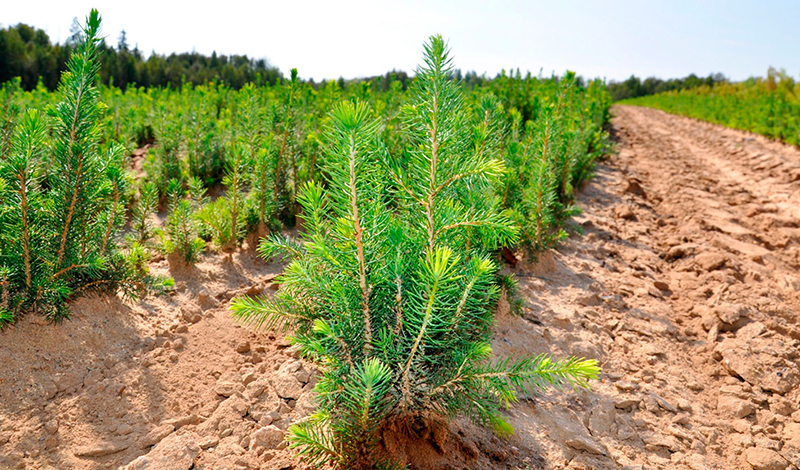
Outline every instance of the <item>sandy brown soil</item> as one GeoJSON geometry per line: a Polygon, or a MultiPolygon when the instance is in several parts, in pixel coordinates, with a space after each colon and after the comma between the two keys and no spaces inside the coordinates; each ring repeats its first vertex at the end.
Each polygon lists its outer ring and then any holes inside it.
{"type": "MultiPolygon", "coordinates": [[[[500,309],[493,344],[497,355],[549,353],[599,358],[604,369],[593,391],[553,391],[523,400],[506,412],[517,433],[505,442],[462,420],[447,430],[405,429],[423,437],[390,441],[393,454],[413,456],[412,468],[626,469],[784,469],[800,466],[800,188],[800,151],[762,138],[646,109],[616,106],[614,123],[620,153],[598,167],[598,176],[578,196],[585,213],[574,221],[581,231],[536,264],[521,263],[515,270],[524,304],[521,317],[500,309]]],[[[281,440],[287,425],[310,411],[314,368],[297,360],[295,351],[278,335],[239,326],[228,316],[228,302],[235,294],[271,293],[280,265],[265,264],[246,250],[231,256],[208,254],[195,268],[174,270],[177,292],[128,305],[117,299],[84,299],[73,303],[73,320],[54,326],[31,314],[0,333],[0,469],[285,469],[298,466],[281,440]]],[[[153,263],[154,272],[169,273],[167,262],[153,263]]]]}

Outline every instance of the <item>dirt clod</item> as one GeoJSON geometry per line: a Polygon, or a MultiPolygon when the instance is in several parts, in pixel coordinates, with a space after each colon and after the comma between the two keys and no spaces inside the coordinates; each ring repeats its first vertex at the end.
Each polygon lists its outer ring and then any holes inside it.
{"type": "Polygon", "coordinates": [[[744,455],[747,462],[752,466],[753,470],[786,470],[791,464],[777,452],[769,449],[754,447],[750,447],[745,451],[744,455]]]}

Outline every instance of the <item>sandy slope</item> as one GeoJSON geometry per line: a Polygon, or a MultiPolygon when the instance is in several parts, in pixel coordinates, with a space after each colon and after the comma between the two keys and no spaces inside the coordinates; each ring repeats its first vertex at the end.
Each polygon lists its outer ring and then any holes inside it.
{"type": "MultiPolygon", "coordinates": [[[[537,264],[505,269],[518,275],[524,307],[521,317],[499,311],[493,346],[498,355],[569,354],[600,358],[604,371],[593,391],[554,391],[524,400],[507,411],[517,433],[506,442],[466,422],[453,423],[448,432],[412,428],[404,431],[414,434],[390,443],[392,453],[410,456],[413,468],[737,468],[782,469],[800,465],[800,323],[800,151],[764,139],[648,109],[616,107],[614,123],[620,153],[598,167],[598,175],[578,197],[584,214],[575,220],[584,234],[572,236],[559,250],[543,255],[537,264]]],[[[196,268],[172,272],[178,286],[176,293],[129,306],[116,299],[84,299],[73,304],[74,319],[61,325],[48,325],[32,314],[0,333],[0,468],[44,469],[279,469],[297,466],[280,440],[286,427],[309,411],[314,369],[298,361],[286,342],[268,332],[257,334],[232,322],[226,309],[230,298],[241,293],[273,292],[272,276],[279,270],[244,251],[233,256],[206,255],[196,268]]],[[[159,262],[151,269],[167,274],[167,262],[159,262]]]]}

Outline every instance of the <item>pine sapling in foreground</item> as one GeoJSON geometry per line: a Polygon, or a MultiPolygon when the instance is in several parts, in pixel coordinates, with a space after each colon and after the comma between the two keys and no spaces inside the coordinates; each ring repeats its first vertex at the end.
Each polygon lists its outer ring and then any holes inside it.
{"type": "Polygon", "coordinates": [[[37,311],[56,321],[67,316],[67,301],[79,295],[122,292],[133,297],[154,280],[139,275],[116,245],[116,237],[123,222],[127,177],[118,165],[122,158],[123,147],[111,144],[107,152],[101,152],[99,130],[102,107],[94,83],[99,69],[98,56],[100,17],[94,9],[88,17],[83,39],[72,54],[58,88],[59,101],[47,110],[47,120],[34,111],[27,112],[15,130],[10,153],[0,166],[0,178],[4,189],[0,203],[0,272],[2,276],[2,321],[7,321],[17,313],[28,310],[37,311]]]}
{"type": "Polygon", "coordinates": [[[235,317],[259,327],[287,327],[306,357],[315,361],[322,374],[316,387],[318,408],[315,414],[290,429],[289,443],[312,465],[330,464],[336,468],[377,468],[393,464],[381,446],[380,428],[389,422],[430,422],[431,417],[467,416],[479,423],[491,424],[500,435],[512,432],[499,413],[499,408],[517,400],[518,391],[565,384],[584,386],[599,373],[596,361],[579,359],[554,360],[546,355],[516,359],[491,357],[490,329],[499,291],[490,250],[517,240],[518,229],[499,208],[492,194],[504,167],[486,134],[476,131],[472,110],[466,106],[458,84],[450,79],[452,69],[447,49],[441,37],[433,37],[425,47],[425,65],[419,68],[403,118],[405,152],[390,157],[379,137],[380,124],[366,104],[346,101],[333,109],[324,139],[326,153],[321,169],[326,176],[325,184],[307,183],[298,195],[306,228],[296,239],[274,237],[259,247],[266,259],[280,253],[292,259],[280,278],[281,288],[274,298],[238,298],[232,305],[235,317]]]}

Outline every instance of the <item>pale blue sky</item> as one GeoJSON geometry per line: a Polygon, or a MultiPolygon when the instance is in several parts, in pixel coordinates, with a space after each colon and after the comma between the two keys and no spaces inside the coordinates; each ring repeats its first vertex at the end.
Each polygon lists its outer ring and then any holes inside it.
{"type": "Polygon", "coordinates": [[[721,1],[717,0],[672,1],[627,0],[543,1],[415,0],[407,1],[367,0],[251,2],[236,0],[194,3],[145,0],[30,0],[4,2],[0,16],[3,26],[23,22],[46,29],[53,40],[65,40],[74,16],[82,20],[93,6],[100,10],[108,40],[115,45],[121,28],[127,30],[129,43],[137,43],[140,49],[162,53],[191,51],[246,54],[252,57],[264,57],[285,72],[296,66],[302,77],[315,79],[377,75],[394,68],[411,72],[420,59],[424,39],[437,32],[450,40],[457,68],[493,75],[504,68],[560,73],[569,68],[585,76],[622,80],[630,75],[670,77],[721,72],[735,80],[765,74],[769,66],[786,69],[792,76],[800,76],[800,0],[721,1]]]}

